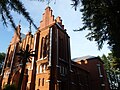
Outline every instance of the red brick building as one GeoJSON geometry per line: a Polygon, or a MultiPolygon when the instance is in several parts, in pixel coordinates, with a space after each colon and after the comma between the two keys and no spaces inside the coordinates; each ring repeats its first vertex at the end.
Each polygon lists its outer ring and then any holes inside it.
{"type": "Polygon", "coordinates": [[[79,67],[89,72],[90,81],[89,85],[90,83],[90,86],[91,90],[109,90],[109,85],[107,79],[106,73],[104,69],[103,62],[99,57],[89,56],[83,56],[85,57],[81,57],[73,59],[73,61],[79,64],[80,64],[79,67]]]}
{"type": "MultiPolygon", "coordinates": [[[[88,64],[86,60],[86,65],[82,64],[81,64],[80,60],[76,59],[73,61],[71,61],[70,44],[70,38],[64,28],[64,26],[60,17],[57,17],[55,20],[53,14],[52,16],[52,11],[50,7],[47,7],[44,14],[43,15],[42,21],[40,22],[40,26],[34,35],[32,35],[29,31],[23,39],[21,36],[20,29],[21,31],[20,24],[16,29],[16,31],[8,48],[7,54],[5,60],[3,68],[1,75],[1,87],[2,87],[6,84],[15,84],[16,87],[19,87],[20,77],[22,71],[21,66],[22,68],[23,64],[20,60],[24,61],[24,57],[21,57],[17,55],[20,51],[20,50],[25,51],[28,44],[29,47],[28,50],[31,51],[29,50],[35,51],[36,56],[35,57],[31,57],[30,61],[32,62],[27,62],[26,65],[22,82],[21,90],[109,90],[105,72],[103,67],[103,63],[98,59],[92,58],[92,60],[86,59],[88,62],[88,64]]],[[[24,55],[23,53],[22,56],[24,55]]]]}

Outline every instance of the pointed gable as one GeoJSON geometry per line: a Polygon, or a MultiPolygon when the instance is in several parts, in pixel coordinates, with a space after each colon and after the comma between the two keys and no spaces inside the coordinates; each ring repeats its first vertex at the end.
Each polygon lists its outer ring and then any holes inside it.
{"type": "Polygon", "coordinates": [[[10,44],[14,44],[20,41],[20,34],[21,36],[20,30],[21,32],[21,27],[22,26],[18,25],[14,33],[14,37],[13,35],[12,40],[10,43],[10,44]]]}
{"type": "Polygon", "coordinates": [[[45,9],[45,13],[43,14],[42,21],[40,23],[40,29],[44,28],[54,23],[55,23],[54,16],[52,15],[52,11],[50,7],[48,7],[45,9]]]}
{"type": "Polygon", "coordinates": [[[52,25],[56,23],[58,23],[62,28],[64,31],[64,25],[62,23],[61,17],[58,16],[55,20],[54,17],[55,16],[51,13],[53,12],[51,8],[49,7],[48,6],[45,10],[44,14],[43,12],[42,20],[40,21],[40,25],[39,30],[40,30],[47,27],[52,25]]]}

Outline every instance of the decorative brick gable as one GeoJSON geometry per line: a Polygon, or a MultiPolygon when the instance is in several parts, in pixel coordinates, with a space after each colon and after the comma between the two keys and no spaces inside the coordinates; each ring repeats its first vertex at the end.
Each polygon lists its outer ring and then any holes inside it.
{"type": "Polygon", "coordinates": [[[40,23],[40,29],[44,28],[54,23],[55,23],[54,16],[53,14],[52,16],[52,11],[50,7],[48,7],[45,9],[45,13],[43,13],[43,15],[42,19],[40,23]]]}
{"type": "Polygon", "coordinates": [[[45,14],[44,12],[43,15],[41,22],[40,20],[40,25],[39,30],[40,30],[47,27],[52,25],[56,23],[60,23],[59,24],[64,30],[64,25],[62,25],[62,22],[61,17],[58,16],[55,20],[54,17],[54,15],[52,13],[52,9],[49,7],[48,6],[45,10],[45,14]]]}

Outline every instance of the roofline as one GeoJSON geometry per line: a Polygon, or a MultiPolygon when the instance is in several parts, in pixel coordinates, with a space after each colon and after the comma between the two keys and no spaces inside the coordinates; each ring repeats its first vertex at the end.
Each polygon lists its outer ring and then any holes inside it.
{"type": "MultiPolygon", "coordinates": [[[[103,64],[104,63],[100,57],[98,56],[96,57],[94,57],[86,59],[84,60],[88,60],[99,59],[99,62],[100,60],[103,64]]],[[[78,60],[74,60],[77,59],[76,57],[75,59],[71,61],[76,62],[80,61],[78,60]]],[[[81,58],[80,62],[82,60],[81,58]]]]}

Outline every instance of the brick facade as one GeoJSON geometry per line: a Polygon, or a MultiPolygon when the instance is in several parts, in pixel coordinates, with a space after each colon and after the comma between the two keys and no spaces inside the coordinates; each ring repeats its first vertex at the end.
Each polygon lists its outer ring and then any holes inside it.
{"type": "MultiPolygon", "coordinates": [[[[40,26],[34,35],[32,35],[30,31],[26,34],[25,38],[22,39],[20,36],[20,29],[21,31],[20,24],[16,29],[16,31],[8,48],[7,54],[5,59],[5,63],[3,67],[3,70],[1,74],[1,84],[2,88],[5,84],[15,84],[17,88],[18,86],[19,80],[21,72],[21,66],[24,65],[20,62],[21,58],[17,54],[20,50],[21,48],[24,52],[26,50],[26,46],[29,45],[29,50],[35,51],[36,56],[34,57],[30,57],[31,62],[27,62],[26,65],[22,82],[22,86],[21,90],[92,90],[98,90],[100,82],[96,83],[97,85],[96,84],[95,89],[93,89],[92,85],[95,84],[95,83],[91,83],[93,79],[97,80],[98,78],[99,77],[94,78],[97,75],[98,71],[99,70],[92,71],[96,69],[90,68],[88,67],[92,67],[89,64],[85,66],[79,63],[79,61],[75,62],[76,61],[71,61],[70,44],[70,38],[64,28],[64,26],[60,17],[57,17],[55,20],[53,14],[52,16],[52,11],[50,7],[47,7],[40,23],[40,26]]],[[[106,76],[103,80],[107,86],[106,76]]],[[[97,59],[92,61],[96,63],[92,63],[96,65],[96,64],[97,59]]],[[[108,90],[105,85],[104,87],[106,88],[99,90],[108,90]]],[[[103,63],[101,63],[101,67],[103,67],[103,63]]],[[[103,76],[105,73],[103,68],[102,70],[104,72],[103,76]]]]}

